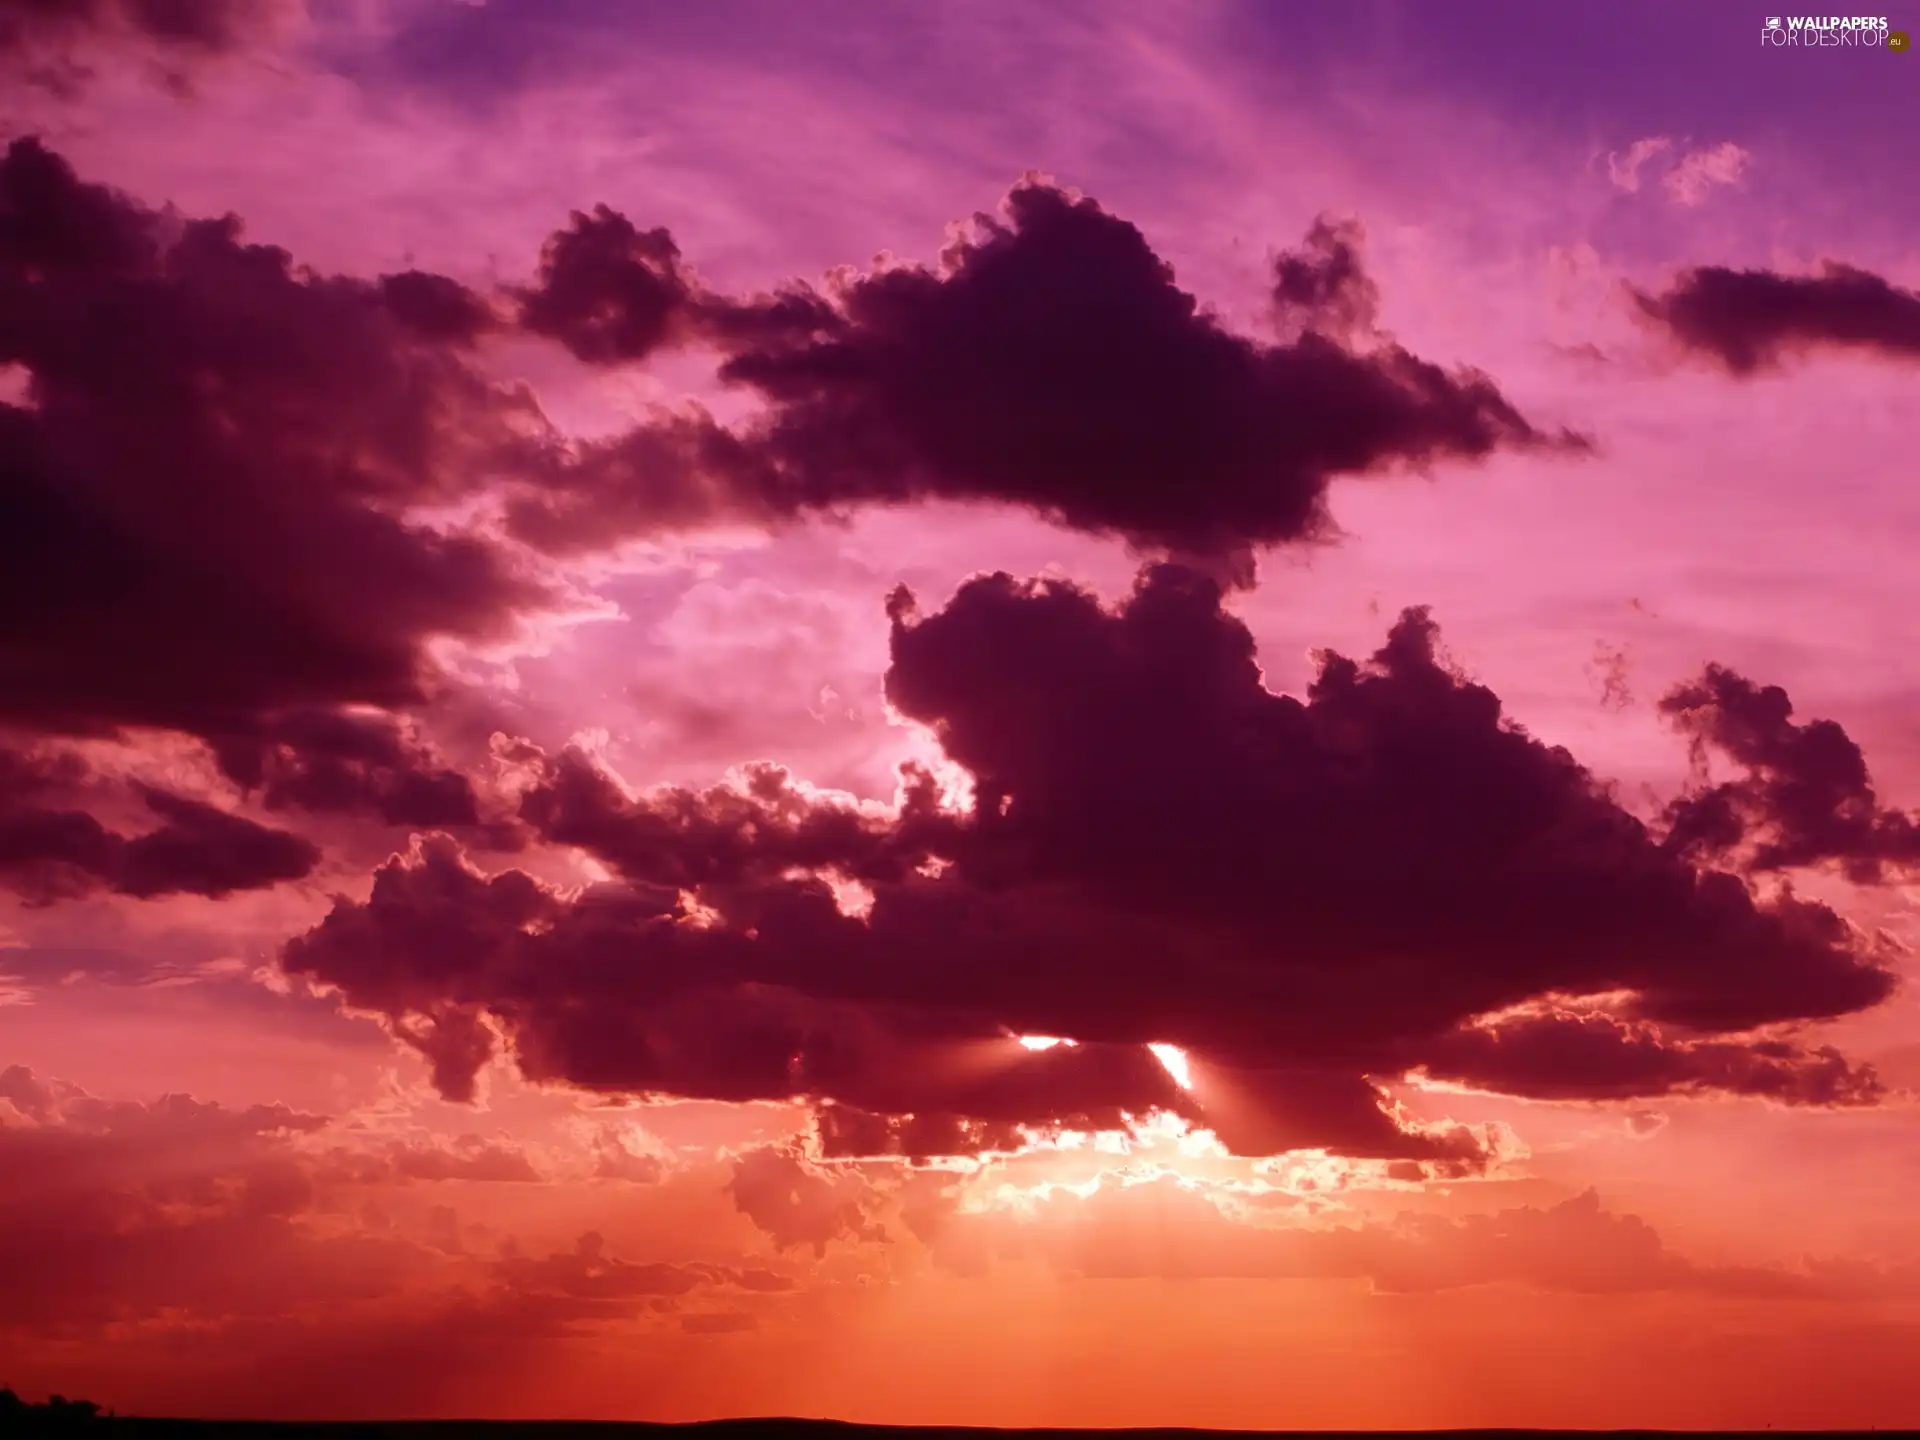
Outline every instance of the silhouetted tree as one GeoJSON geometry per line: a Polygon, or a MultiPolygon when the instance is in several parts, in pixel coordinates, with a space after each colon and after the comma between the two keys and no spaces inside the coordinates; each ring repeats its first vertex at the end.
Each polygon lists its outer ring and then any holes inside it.
{"type": "Polygon", "coordinates": [[[0,1431],[11,1435],[46,1433],[84,1426],[101,1418],[101,1406],[91,1401],[69,1399],[60,1395],[53,1395],[42,1405],[25,1401],[9,1388],[0,1388],[0,1431]]]}

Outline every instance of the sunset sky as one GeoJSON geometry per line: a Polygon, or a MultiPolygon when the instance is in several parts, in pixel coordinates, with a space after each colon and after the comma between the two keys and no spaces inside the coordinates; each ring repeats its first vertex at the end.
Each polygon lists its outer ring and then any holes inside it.
{"type": "Polygon", "coordinates": [[[864,0],[0,0],[0,1384],[146,1413],[297,1418],[810,1416],[988,1425],[1881,1427],[1920,1423],[1920,924],[1919,58],[1875,44],[1767,46],[1757,7],[1666,3],[864,0]]]}

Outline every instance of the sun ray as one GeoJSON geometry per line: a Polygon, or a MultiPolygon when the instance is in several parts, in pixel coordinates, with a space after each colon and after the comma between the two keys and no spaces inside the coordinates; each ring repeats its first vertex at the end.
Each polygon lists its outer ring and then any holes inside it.
{"type": "Polygon", "coordinates": [[[1188,1057],[1184,1051],[1173,1045],[1165,1043],[1154,1043],[1147,1047],[1172,1078],[1183,1089],[1192,1090],[1193,1082],[1188,1057]]]}

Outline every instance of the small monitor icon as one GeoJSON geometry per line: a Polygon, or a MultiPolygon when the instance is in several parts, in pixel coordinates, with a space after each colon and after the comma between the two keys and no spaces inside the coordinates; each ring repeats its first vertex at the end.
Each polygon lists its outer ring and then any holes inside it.
{"type": "Polygon", "coordinates": [[[1766,22],[1766,28],[1770,30],[1780,29],[1781,17],[1769,17],[1766,22]]]}

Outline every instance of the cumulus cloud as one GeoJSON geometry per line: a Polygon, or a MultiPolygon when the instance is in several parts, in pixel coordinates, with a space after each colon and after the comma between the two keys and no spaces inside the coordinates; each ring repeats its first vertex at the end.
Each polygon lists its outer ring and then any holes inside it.
{"type": "MultiPolygon", "coordinates": [[[[128,738],[143,730],[183,731],[205,740],[222,774],[259,807],[453,829],[481,847],[515,848],[518,835],[401,715],[449,688],[431,647],[439,640],[502,641],[554,595],[513,550],[475,527],[419,518],[474,499],[547,425],[528,394],[484,377],[470,349],[499,320],[492,303],[447,278],[413,270],[369,282],[307,271],[281,249],[246,243],[237,218],[188,219],[81,180],[64,160],[33,138],[12,141],[0,159],[0,361],[26,378],[0,407],[0,607],[15,618],[0,638],[0,723],[22,734],[128,738]]],[[[5,801],[5,865],[46,899],[103,888],[137,895],[226,893],[306,875],[319,856],[308,842],[196,800],[155,790],[145,800],[164,828],[126,839],[79,806],[59,812],[5,801]]]]}
{"type": "Polygon", "coordinates": [[[1377,286],[1365,271],[1362,254],[1366,234],[1357,221],[1324,216],[1317,218],[1300,250],[1283,252],[1274,264],[1273,304],[1275,325],[1284,338],[1313,331],[1347,343],[1375,337],[1380,297],[1377,286]]]}
{"type": "MultiPolygon", "coordinates": [[[[496,638],[552,597],[501,537],[418,518],[505,493],[522,538],[566,549],[569,506],[592,521],[592,545],[725,511],[767,522],[926,499],[998,500],[1147,548],[1220,558],[1326,534],[1329,479],[1515,448],[1579,448],[1523,419],[1485,376],[1423,362],[1383,335],[1359,225],[1325,216],[1272,269],[1273,344],[1234,334],[1184,290],[1139,230],[1090,201],[1033,178],[954,238],[936,269],[898,264],[757,298],[718,295],[686,267],[672,238],[596,209],[550,240],[534,283],[492,300],[424,271],[364,281],[313,274],[224,221],[181,220],[82,180],[41,144],[17,141],[0,162],[0,356],[30,377],[20,403],[2,407],[0,597],[29,619],[0,640],[0,714],[24,730],[101,734],[141,725],[191,732],[253,805],[430,830],[284,951],[284,965],[382,1016],[457,1100],[503,1044],[529,1078],[612,1093],[813,1103],[826,1154],[977,1154],[1032,1128],[1114,1129],[1152,1111],[1181,1115],[1244,1155],[1303,1148],[1445,1166],[1473,1163],[1482,1137],[1410,1119],[1383,1086],[1412,1071],[1552,1099],[1721,1091],[1807,1104],[1870,1103],[1873,1076],[1771,1029],[1869,1008],[1892,989],[1883,954],[1822,905],[1756,893],[1717,841],[1736,812],[1764,870],[1840,857],[1833,839],[1792,849],[1780,838],[1872,808],[1871,791],[1783,781],[1785,760],[1711,733],[1759,778],[1688,802],[1658,839],[1567,753],[1535,742],[1444,658],[1426,612],[1408,611],[1368,661],[1328,653],[1304,698],[1265,689],[1250,635],[1222,603],[1236,565],[1153,564],[1118,606],[1065,582],[976,577],[935,614],[894,593],[887,699],[970,778],[966,801],[910,768],[892,807],[824,794],[767,762],[714,787],[635,792],[590,754],[502,740],[522,780],[511,817],[402,717],[435,690],[434,640],[496,638]],[[734,432],[691,410],[595,448],[562,445],[526,394],[486,378],[473,347],[515,325],[607,366],[697,342],[765,409],[734,432]],[[615,879],[576,891],[471,859],[527,838],[587,853],[615,879]],[[607,471],[645,458],[643,494],[607,471]],[[1016,1043],[1034,1033],[1081,1042],[1038,1053],[1016,1043]],[[1178,1075],[1152,1057],[1154,1043],[1189,1057],[1178,1075]]],[[[138,791],[160,828],[128,838],[55,795],[62,777],[23,761],[8,768],[0,857],[48,898],[67,891],[219,894],[308,874],[319,857],[308,841],[170,791],[138,791]]],[[[1907,821],[1872,813],[1883,841],[1907,821]]]]}
{"type": "Polygon", "coordinates": [[[760,1147],[749,1151],[736,1161],[726,1189],[736,1208],[783,1249],[806,1247],[821,1256],[834,1241],[884,1241],[887,1233],[868,1216],[866,1188],[857,1177],[814,1165],[792,1148],[760,1147]]]}
{"type": "Polygon", "coordinates": [[[1792,700],[1781,686],[1763,686],[1716,664],[1696,680],[1675,687],[1660,702],[1661,713],[1691,741],[1699,781],[1668,808],[1669,845],[1693,857],[1735,858],[1753,872],[1833,865],[1858,884],[1877,884],[1920,867],[1920,819],[1880,804],[1863,752],[1840,725],[1830,720],[1794,721],[1792,700]],[[1740,778],[1712,784],[1707,767],[1716,756],[1741,770],[1740,778]]]}
{"type": "Polygon", "coordinates": [[[1879,1093],[1871,1072],[1767,1030],[1872,1007],[1894,986],[1883,952],[1823,905],[1762,895],[1653,834],[1565,751],[1543,745],[1503,716],[1498,698],[1451,667],[1425,612],[1407,612],[1367,662],[1328,653],[1304,699],[1266,690],[1251,637],[1209,579],[1163,564],[1113,607],[1068,582],[977,577],[932,615],[895,593],[887,696],[972,778],[964,809],[912,771],[892,812],[808,793],[772,766],[713,791],[630,795],[589,756],[540,757],[525,819],[545,838],[587,849],[620,878],[573,894],[514,871],[483,875],[450,839],[427,840],[382,868],[367,901],[345,900],[283,955],[288,970],[336,986],[434,1059],[447,1094],[464,1094],[502,1036],[529,1077],[614,1092],[815,1101],[829,1153],[924,1154],[992,1149],[1012,1126],[1114,1128],[1153,1110],[1187,1116],[1243,1155],[1310,1148],[1391,1159],[1468,1162],[1483,1143],[1465,1130],[1416,1125],[1388,1104],[1378,1080],[1422,1069],[1515,1094],[1592,1100],[1716,1090],[1806,1104],[1870,1103],[1879,1093]],[[1186,1085],[1145,1050],[1158,1041],[1187,1052],[1186,1085]],[[873,903],[850,913],[835,878],[862,882],[873,903]],[[1070,1036],[1082,1043],[1034,1052],[1018,1035],[1070,1036]]]}
{"type": "Polygon", "coordinates": [[[1639,1099],[1678,1094],[1719,1093],[1760,1097],[1786,1104],[1837,1106],[1873,1104],[1887,1093],[1871,1067],[1853,1065],[1834,1047],[1806,1048],[1779,1040],[1668,1040],[1654,1027],[1601,1013],[1549,1006],[1462,1027],[1435,1043],[1420,1068],[1428,1077],[1541,1099],[1639,1099]]]}
{"type": "Polygon", "coordinates": [[[663,227],[642,231],[624,216],[601,204],[590,213],[574,212],[568,226],[552,235],[543,248],[535,283],[518,291],[520,324],[528,331],[560,342],[580,361],[601,365],[631,363],[667,349],[699,341],[738,346],[838,329],[842,320],[823,298],[798,288],[782,296],[757,300],[730,299],[710,292],[685,266],[677,243],[663,227]]]}
{"type": "Polygon", "coordinates": [[[626,359],[696,332],[722,350],[721,378],[763,403],[761,420],[732,431],[692,409],[579,451],[511,512],[519,534],[550,548],[598,542],[608,527],[733,518],[775,523],[867,505],[946,499],[1014,504],[1067,526],[1184,552],[1212,553],[1327,536],[1326,490],[1332,478],[1522,450],[1582,449],[1579,438],[1536,428],[1481,373],[1434,366],[1387,340],[1359,344],[1375,305],[1352,226],[1324,220],[1276,265],[1275,308],[1290,337],[1278,346],[1233,334],[1186,292],[1137,228],[1088,200],[1031,177],[948,246],[937,269],[899,264],[840,278],[827,298],[805,291],[727,306],[697,297],[665,232],[641,232],[611,211],[581,217],[548,247],[544,285],[527,300],[526,323],[559,335],[591,359],[626,359]]]}
{"type": "Polygon", "coordinates": [[[485,479],[540,420],[528,397],[481,378],[456,344],[421,331],[419,305],[373,283],[305,272],[282,250],[245,242],[237,219],[181,220],[79,179],[60,157],[28,138],[9,145],[0,168],[0,361],[27,371],[26,404],[0,407],[0,603],[17,621],[0,640],[0,713],[17,724],[96,733],[128,725],[243,734],[264,714],[357,702],[400,707],[422,699],[434,675],[424,647],[435,636],[490,640],[510,635],[516,608],[539,604],[547,593],[483,537],[409,519],[413,507],[452,504],[485,479]]]}
{"type": "MultiPolygon", "coordinates": [[[[493,504],[520,541],[568,554],[725,517],[773,525],[868,505],[968,498],[1025,507],[1062,523],[1197,557],[1236,557],[1214,573],[1247,578],[1249,546],[1324,538],[1330,478],[1528,448],[1579,448],[1525,420],[1485,375],[1428,364],[1379,333],[1357,225],[1325,218],[1274,266],[1275,345],[1233,334],[1183,290],[1139,230],[1088,200],[1031,179],[952,242],[937,268],[897,265],[759,296],[718,294],[686,267],[672,238],[603,208],[579,214],[544,247],[534,281],[487,296],[418,269],[367,280],[311,272],[279,248],[247,242],[237,217],[189,219],[83,180],[39,140],[19,139],[0,162],[0,363],[25,379],[0,412],[0,604],[24,619],[0,638],[0,721],[37,733],[111,736],[146,727],[203,738],[224,775],[259,807],[453,831],[478,848],[514,848],[520,835],[407,720],[447,689],[438,641],[503,641],[562,598],[530,552],[487,527],[493,504]],[[681,344],[711,346],[725,381],[759,401],[759,415],[732,430],[689,408],[609,440],[574,445],[555,432],[528,391],[490,379],[476,346],[510,330],[550,337],[590,364],[631,364],[681,344]]],[[[135,881],[152,894],[192,882],[135,881]]],[[[264,873],[295,872],[289,850],[264,873]]],[[[74,851],[111,840],[69,836],[74,851]]]]}
{"type": "Polygon", "coordinates": [[[320,852],[310,841],[200,801],[148,786],[132,787],[155,826],[131,837],[114,831],[75,799],[86,766],[73,756],[49,756],[0,748],[0,881],[37,904],[104,891],[144,899],[185,893],[215,898],[304,878],[319,864],[320,852]]]}
{"type": "Polygon", "coordinates": [[[1659,294],[1629,289],[1636,311],[1658,331],[1685,350],[1707,358],[1740,378],[1774,368],[1795,354],[1821,350],[1850,350],[1881,358],[1904,360],[1920,359],[1920,295],[1877,274],[1829,259],[1813,275],[1790,275],[1768,270],[1737,270],[1716,266],[1688,268],[1659,294]]]}
{"type": "Polygon", "coordinates": [[[212,733],[208,740],[222,774],[267,809],[366,816],[392,826],[482,832],[492,842],[511,848],[518,839],[505,817],[483,815],[483,801],[471,777],[446,762],[413,726],[388,713],[320,708],[282,712],[212,733]]]}

